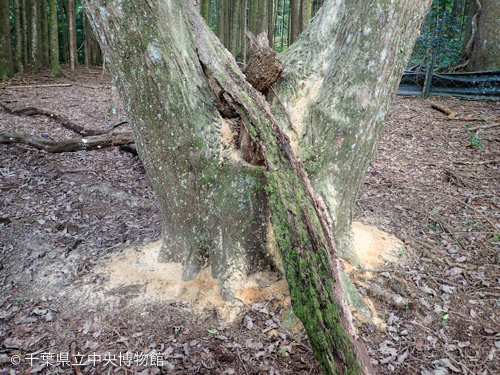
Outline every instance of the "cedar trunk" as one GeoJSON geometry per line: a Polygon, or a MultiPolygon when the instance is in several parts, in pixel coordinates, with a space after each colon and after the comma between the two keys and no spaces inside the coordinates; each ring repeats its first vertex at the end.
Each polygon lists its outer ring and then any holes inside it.
{"type": "Polygon", "coordinates": [[[287,117],[277,107],[271,108],[262,95],[250,86],[232,58],[200,19],[199,14],[179,1],[128,1],[88,0],[89,14],[108,59],[133,130],[139,154],[155,189],[163,214],[163,234],[162,261],[182,261],[184,280],[192,279],[205,267],[210,267],[213,276],[219,278],[223,297],[237,305],[238,292],[249,273],[278,264],[271,239],[278,245],[295,312],[303,322],[316,355],[325,373],[373,374],[364,346],[357,340],[349,309],[343,300],[341,268],[331,232],[350,223],[352,201],[376,145],[376,141],[429,2],[378,0],[370,8],[361,0],[327,1],[311,25],[292,48],[280,57],[288,68],[278,87],[304,144],[312,146],[300,150],[297,135],[291,133],[287,117]],[[301,157],[316,188],[323,198],[315,194],[296,154],[301,157]],[[238,131],[240,142],[233,142],[238,131]],[[290,134],[292,144],[282,129],[290,134]]]}
{"type": "Polygon", "coordinates": [[[50,62],[51,76],[57,77],[61,77],[64,75],[61,68],[59,64],[59,48],[58,33],[57,0],[49,0],[49,28],[50,50],[50,62]]]}
{"type": "Polygon", "coordinates": [[[12,57],[12,45],[10,27],[10,15],[9,0],[0,0],[0,80],[6,80],[10,78],[14,73],[12,57]]]}

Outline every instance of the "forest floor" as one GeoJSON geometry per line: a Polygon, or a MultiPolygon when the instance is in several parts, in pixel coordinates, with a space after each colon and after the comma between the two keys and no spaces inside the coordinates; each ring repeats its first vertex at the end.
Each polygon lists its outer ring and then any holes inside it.
{"type": "MultiPolygon", "coordinates": [[[[110,274],[101,271],[118,259],[138,252],[160,238],[161,218],[156,198],[138,157],[117,148],[70,153],[50,154],[22,144],[0,146],[0,375],[36,373],[201,374],[317,374],[321,373],[303,331],[289,331],[279,322],[286,310],[285,299],[275,296],[248,306],[232,324],[223,320],[219,310],[208,306],[200,311],[190,301],[144,298],[148,283],[111,285],[110,274]],[[83,366],[68,365],[68,359],[82,360],[83,366]]],[[[367,173],[356,203],[355,219],[401,238],[403,245],[397,261],[387,261],[377,270],[349,274],[361,293],[372,302],[378,319],[368,320],[355,316],[355,323],[367,347],[378,374],[500,374],[500,126],[468,131],[465,126],[486,126],[500,122],[500,102],[477,101],[449,98],[431,98],[463,118],[483,118],[483,122],[451,119],[431,108],[431,100],[397,97],[386,122],[375,157],[367,173]],[[391,297],[400,294],[409,303],[395,306],[391,297]],[[387,292],[377,299],[373,296],[378,289],[387,292]]],[[[72,78],[52,79],[45,70],[36,76],[18,77],[0,86],[0,100],[16,110],[31,106],[58,110],[74,122],[90,129],[105,129],[117,120],[107,113],[110,100],[110,76],[99,69],[79,70],[72,78]],[[70,84],[66,86],[43,86],[53,84],[70,84]]],[[[0,109],[0,133],[15,132],[60,139],[75,138],[75,134],[47,116],[15,116],[0,109]]],[[[258,281],[263,290],[269,284],[258,281]]]]}

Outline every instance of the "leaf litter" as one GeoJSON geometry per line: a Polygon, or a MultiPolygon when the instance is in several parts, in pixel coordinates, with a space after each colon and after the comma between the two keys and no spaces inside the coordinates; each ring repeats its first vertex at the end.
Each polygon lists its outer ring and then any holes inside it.
{"type": "MultiPolygon", "coordinates": [[[[280,323],[286,311],[283,298],[252,302],[235,322],[224,321],[215,309],[195,310],[191,302],[142,301],[145,285],[125,285],[115,290],[109,287],[111,275],[95,271],[127,253],[127,249],[157,240],[161,233],[161,217],[156,199],[139,158],[117,149],[69,154],[48,154],[23,146],[0,146],[0,247],[1,265],[0,332],[2,373],[73,373],[73,367],[51,367],[40,360],[12,366],[9,359],[16,355],[70,352],[73,341],[79,353],[113,356],[135,354],[149,360],[162,353],[164,366],[123,367],[141,374],[171,373],[230,374],[320,374],[303,330],[291,332],[280,323]],[[99,292],[108,297],[94,302],[90,294],[99,292]],[[76,293],[84,289],[89,297],[76,293]]],[[[351,277],[403,297],[413,304],[396,308],[387,301],[365,298],[381,321],[371,321],[355,315],[357,328],[366,344],[378,374],[447,374],[451,373],[500,374],[500,276],[500,204],[498,162],[500,141],[495,127],[467,133],[468,122],[439,119],[426,100],[396,98],[386,123],[377,152],[367,173],[356,203],[355,219],[401,239],[403,245],[395,259],[386,258],[381,272],[351,273],[351,277]]],[[[106,113],[110,95],[110,76],[94,68],[88,71],[80,69],[74,80],[49,78],[46,70],[35,76],[25,76],[22,83],[12,79],[9,84],[71,83],[70,87],[50,87],[25,90],[0,89],[0,99],[17,108],[31,105],[58,110],[73,121],[93,129],[104,129],[116,120],[106,113]]],[[[0,130],[47,135],[55,139],[75,136],[50,119],[38,117],[13,117],[0,110],[0,130]]],[[[500,103],[441,98],[436,101],[465,117],[488,117],[486,124],[499,120],[500,103]]],[[[104,368],[88,363],[80,368],[84,374],[99,373],[104,368]]],[[[259,276],[255,287],[267,290],[272,282],[259,276]]],[[[363,286],[357,286],[361,294],[367,294],[363,286]]]]}

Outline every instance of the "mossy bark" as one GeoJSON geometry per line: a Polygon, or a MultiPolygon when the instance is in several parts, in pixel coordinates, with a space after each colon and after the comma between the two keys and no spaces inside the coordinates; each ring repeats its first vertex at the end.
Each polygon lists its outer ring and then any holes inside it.
{"type": "Polygon", "coordinates": [[[337,230],[350,219],[351,202],[374,150],[375,142],[427,5],[407,0],[396,2],[384,0],[367,3],[360,0],[326,2],[322,14],[308,27],[309,32],[284,58],[288,73],[279,88],[288,105],[299,104],[308,111],[291,113],[301,123],[304,149],[301,155],[322,198],[314,193],[307,175],[282,129],[287,129],[286,120],[275,118],[264,97],[249,84],[231,56],[202,21],[199,13],[188,7],[189,24],[182,1],[119,1],[87,0],[92,21],[117,82],[127,115],[132,126],[138,150],[159,199],[164,219],[162,257],[168,261],[182,261],[185,280],[194,277],[203,267],[211,266],[213,275],[221,280],[223,296],[231,300],[246,274],[271,264],[264,249],[269,213],[290,288],[294,311],[303,322],[316,355],[325,373],[373,374],[367,352],[356,336],[349,310],[345,303],[341,277],[342,263],[337,257],[328,214],[335,220],[333,228],[337,230]],[[231,121],[238,121],[260,151],[264,167],[247,164],[226,141],[231,121]],[[236,113],[232,119],[223,119],[216,108],[227,105],[220,113],[236,113]],[[333,202],[327,194],[334,193],[333,202]]]}
{"type": "MultiPolygon", "coordinates": [[[[396,93],[397,87],[430,2],[405,0],[400,1],[382,0],[367,2],[363,0],[337,1],[328,0],[296,42],[286,51],[277,57],[285,64],[285,70],[277,86],[277,90],[299,131],[298,137],[290,131],[294,146],[308,173],[315,191],[323,197],[333,224],[332,229],[341,256],[357,267],[363,265],[353,251],[351,222],[353,207],[359,185],[374,154],[383,122],[396,93]]],[[[274,99],[273,108],[278,113],[284,113],[279,102],[274,99]]],[[[280,116],[280,122],[285,129],[290,129],[286,116],[280,116]]]]}

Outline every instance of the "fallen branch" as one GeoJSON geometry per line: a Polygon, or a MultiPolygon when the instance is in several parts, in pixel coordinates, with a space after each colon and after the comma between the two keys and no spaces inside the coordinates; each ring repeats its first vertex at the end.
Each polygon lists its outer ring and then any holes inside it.
{"type": "Polygon", "coordinates": [[[459,161],[453,162],[454,164],[469,165],[480,165],[493,164],[500,163],[500,159],[497,159],[493,160],[481,161],[475,162],[463,161],[459,161]]]}
{"type": "Polygon", "coordinates": [[[58,141],[50,140],[28,134],[14,133],[0,133],[0,144],[10,144],[23,143],[44,151],[51,153],[74,152],[83,150],[87,151],[108,148],[133,143],[134,141],[131,130],[122,130],[111,133],[83,138],[76,138],[58,141]]]}
{"type": "Polygon", "coordinates": [[[351,281],[355,284],[364,288],[369,295],[382,301],[396,308],[401,309],[406,309],[415,307],[415,302],[403,297],[399,294],[390,292],[379,287],[373,284],[366,282],[362,282],[356,279],[351,281]]]}
{"type": "Polygon", "coordinates": [[[495,123],[493,124],[481,126],[471,127],[465,128],[469,131],[474,131],[482,129],[488,129],[498,127],[500,127],[500,123],[495,123]]]}
{"type": "Polygon", "coordinates": [[[488,118],[483,117],[479,118],[458,117],[452,117],[446,116],[448,117],[436,117],[436,119],[440,119],[452,121],[486,121],[488,118]]]}
{"type": "Polygon", "coordinates": [[[114,124],[107,128],[103,130],[95,130],[87,129],[73,122],[63,115],[61,112],[53,110],[43,108],[31,107],[27,107],[22,109],[16,110],[7,105],[5,102],[0,101],[0,106],[3,107],[6,112],[12,115],[23,116],[43,115],[51,118],[61,123],[63,127],[76,133],[82,136],[95,136],[104,134],[108,133],[115,128],[123,124],[127,123],[127,120],[120,120],[114,124]]]}
{"type": "Polygon", "coordinates": [[[456,114],[451,110],[445,107],[444,106],[434,102],[432,102],[430,103],[432,108],[437,110],[449,116],[447,117],[449,118],[456,118],[456,114]]]}
{"type": "Polygon", "coordinates": [[[47,84],[45,85],[16,85],[3,87],[3,89],[16,89],[33,88],[37,88],[56,87],[68,87],[73,85],[71,84],[47,84]]]}

